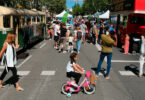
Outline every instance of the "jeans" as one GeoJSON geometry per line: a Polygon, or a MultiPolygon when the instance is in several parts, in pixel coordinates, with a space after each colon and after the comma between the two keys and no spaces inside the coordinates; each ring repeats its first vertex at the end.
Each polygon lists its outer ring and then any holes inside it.
{"type": "Polygon", "coordinates": [[[76,46],[77,52],[80,51],[81,45],[81,40],[77,40],[76,42],[76,46]]]}
{"type": "Polygon", "coordinates": [[[105,75],[103,76],[108,76],[110,72],[111,66],[112,53],[102,53],[100,54],[100,58],[96,72],[96,74],[100,74],[99,73],[101,69],[101,66],[104,60],[105,56],[107,56],[107,71],[105,75]]]}

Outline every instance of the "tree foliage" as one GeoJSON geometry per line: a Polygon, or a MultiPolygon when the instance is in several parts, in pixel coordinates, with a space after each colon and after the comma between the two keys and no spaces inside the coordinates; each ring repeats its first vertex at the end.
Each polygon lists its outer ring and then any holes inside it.
{"type": "Polygon", "coordinates": [[[94,14],[95,12],[100,11],[104,11],[108,10],[110,6],[110,1],[112,0],[84,0],[83,5],[82,4],[81,10],[76,11],[75,9],[74,11],[74,9],[78,8],[75,6],[73,7],[73,13],[75,11],[75,15],[76,13],[80,13],[82,15],[94,14]]]}
{"type": "Polygon", "coordinates": [[[82,15],[82,6],[81,8],[79,4],[76,4],[73,8],[73,15],[78,16],[78,15],[82,15]]]}
{"type": "Polygon", "coordinates": [[[43,8],[45,5],[46,9],[48,9],[50,12],[55,13],[59,13],[65,9],[66,9],[66,5],[64,4],[66,4],[66,0],[0,0],[0,5],[5,6],[16,8],[18,8],[18,6],[22,6],[23,9],[33,9],[42,10],[42,6],[43,8]]]}

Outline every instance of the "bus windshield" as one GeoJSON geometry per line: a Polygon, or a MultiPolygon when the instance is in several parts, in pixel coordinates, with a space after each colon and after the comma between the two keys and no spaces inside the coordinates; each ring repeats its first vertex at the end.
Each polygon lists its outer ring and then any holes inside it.
{"type": "Polygon", "coordinates": [[[131,23],[129,24],[136,24],[145,25],[145,17],[137,16],[132,16],[131,14],[129,22],[131,23]]]}

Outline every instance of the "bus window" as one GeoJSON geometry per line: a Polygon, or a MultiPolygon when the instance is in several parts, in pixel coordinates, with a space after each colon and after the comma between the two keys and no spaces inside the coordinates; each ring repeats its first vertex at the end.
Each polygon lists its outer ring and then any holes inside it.
{"type": "Polygon", "coordinates": [[[145,25],[145,18],[140,16],[132,16],[131,14],[129,22],[132,24],[136,24],[145,25]]]}
{"type": "Polygon", "coordinates": [[[5,28],[10,28],[10,16],[6,15],[7,16],[3,16],[3,23],[5,28]]]}

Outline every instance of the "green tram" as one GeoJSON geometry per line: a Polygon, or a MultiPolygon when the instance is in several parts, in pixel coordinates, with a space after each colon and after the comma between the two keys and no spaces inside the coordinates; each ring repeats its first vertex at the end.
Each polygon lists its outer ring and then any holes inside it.
{"type": "Polygon", "coordinates": [[[44,37],[46,33],[46,16],[44,12],[33,10],[21,9],[17,9],[11,8],[0,6],[0,51],[2,47],[5,39],[8,33],[11,32],[15,33],[16,35],[16,39],[15,43],[20,45],[20,49],[27,47],[29,44],[33,43],[38,40],[40,39],[44,39],[44,37]]]}

